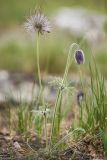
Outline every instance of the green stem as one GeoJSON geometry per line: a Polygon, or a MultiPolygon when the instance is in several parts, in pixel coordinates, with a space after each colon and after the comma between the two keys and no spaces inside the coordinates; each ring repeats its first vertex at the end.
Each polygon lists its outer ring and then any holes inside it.
{"type": "Polygon", "coordinates": [[[37,35],[36,45],[37,43],[37,64],[38,76],[40,89],[40,91],[42,87],[41,80],[40,68],[39,55],[39,32],[37,35]]]}
{"type": "MultiPolygon", "coordinates": [[[[78,44],[74,43],[70,46],[68,55],[67,60],[67,61],[64,74],[63,78],[63,82],[66,81],[66,80],[68,73],[71,63],[72,59],[71,61],[72,56],[71,58],[71,52],[73,49],[75,47],[79,49],[79,48],[78,44]]],[[[76,50],[75,48],[74,52],[76,50]]]]}
{"type": "Polygon", "coordinates": [[[80,117],[81,115],[80,119],[81,127],[83,123],[83,107],[81,103],[80,108],[80,117]]]}
{"type": "Polygon", "coordinates": [[[56,116],[57,108],[59,101],[59,100],[61,96],[61,89],[59,89],[58,92],[56,100],[54,112],[52,120],[52,126],[51,131],[50,144],[50,149],[52,145],[53,135],[54,131],[55,127],[54,129],[55,125],[55,120],[56,116]]]}
{"type": "MultiPolygon", "coordinates": [[[[78,69],[80,80],[80,84],[82,88],[83,93],[84,91],[84,87],[82,79],[83,77],[80,67],[81,67],[79,64],[78,69]]],[[[80,115],[81,117],[80,118],[80,122],[82,126],[83,122],[83,104],[81,104],[80,107],[80,115]]]]}
{"type": "Polygon", "coordinates": [[[82,78],[83,80],[83,75],[81,69],[80,68],[81,66],[79,64],[78,69],[78,70],[80,78],[80,82],[82,89],[83,91],[84,89],[83,81],[82,78]]]}
{"type": "MultiPolygon", "coordinates": [[[[57,114],[58,107],[60,107],[62,106],[60,106],[59,105],[62,99],[62,90],[63,89],[59,88],[56,100],[55,106],[54,113],[52,121],[51,135],[50,142],[50,149],[52,145],[53,138],[55,131],[56,127],[55,129],[55,122],[57,117],[56,112],[57,114]]],[[[67,59],[67,61],[64,74],[62,83],[64,83],[67,79],[68,72],[71,64],[71,50],[72,52],[74,45],[77,49],[78,48],[80,47],[75,43],[73,43],[70,47],[67,59]]],[[[59,112],[60,111],[62,110],[59,108],[59,112]]],[[[59,125],[58,128],[60,127],[59,125]]]]}
{"type": "MultiPolygon", "coordinates": [[[[39,52],[39,33],[38,31],[36,43],[37,49],[36,47],[37,51],[36,49],[37,55],[37,69],[38,73],[39,85],[40,88],[37,100],[36,104],[38,105],[41,100],[42,96],[41,98],[42,94],[42,88],[43,90],[41,80],[40,68],[40,64],[39,55],[40,57],[39,52]]],[[[37,107],[38,109],[38,106],[37,107]]]]}
{"type": "Polygon", "coordinates": [[[44,121],[45,129],[45,133],[46,145],[46,149],[48,147],[48,143],[47,130],[47,117],[45,113],[44,117],[44,121]]]}

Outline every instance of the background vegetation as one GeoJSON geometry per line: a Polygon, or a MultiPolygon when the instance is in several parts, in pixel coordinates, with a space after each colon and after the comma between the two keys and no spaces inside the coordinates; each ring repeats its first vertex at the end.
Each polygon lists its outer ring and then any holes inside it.
{"type": "MultiPolygon", "coordinates": [[[[36,68],[34,67],[36,62],[36,60],[34,56],[34,43],[24,30],[23,25],[25,21],[27,16],[28,16],[33,12],[36,7],[36,6],[40,6],[42,9],[50,18],[51,19],[55,12],[59,7],[83,7],[90,10],[95,11],[99,14],[99,13],[106,14],[107,12],[107,1],[105,0],[95,0],[91,1],[79,0],[78,1],[72,0],[56,0],[52,1],[48,0],[23,0],[19,1],[15,0],[0,0],[0,69],[5,69],[11,71],[30,72],[30,73],[34,72],[36,68]]],[[[73,42],[77,42],[79,43],[81,41],[82,37],[79,39],[75,37],[63,34],[64,33],[57,31],[53,26],[53,30],[52,33],[42,40],[41,45],[41,63],[40,61],[42,71],[52,73],[62,73],[63,70],[65,66],[65,58],[67,51],[68,46],[73,42]]],[[[107,75],[106,66],[105,68],[107,61],[107,52],[106,54],[107,49],[102,47],[103,48],[99,50],[95,49],[98,54],[96,54],[97,63],[98,62],[102,71],[105,75],[107,75]]],[[[85,44],[86,45],[82,46],[87,55],[91,53],[89,49],[87,51],[87,45],[85,44]]],[[[75,65],[71,70],[75,71],[75,65]]]]}

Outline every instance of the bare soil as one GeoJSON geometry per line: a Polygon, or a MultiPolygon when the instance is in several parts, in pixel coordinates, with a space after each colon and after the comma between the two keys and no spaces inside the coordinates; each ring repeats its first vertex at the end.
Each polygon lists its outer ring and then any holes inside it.
{"type": "Polygon", "coordinates": [[[12,136],[10,136],[9,132],[4,132],[6,133],[0,132],[0,160],[104,160],[104,150],[103,143],[101,139],[102,138],[93,138],[88,135],[83,138],[78,142],[73,143],[69,144],[69,147],[62,151],[57,151],[51,154],[45,149],[45,142],[44,140],[40,141],[36,134],[30,132],[25,135],[19,135],[19,134],[12,136]]]}

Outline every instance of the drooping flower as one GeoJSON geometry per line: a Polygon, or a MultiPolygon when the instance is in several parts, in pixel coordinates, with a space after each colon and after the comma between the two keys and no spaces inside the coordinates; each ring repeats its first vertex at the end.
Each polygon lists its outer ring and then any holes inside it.
{"type": "Polygon", "coordinates": [[[85,60],[84,54],[82,50],[76,50],[75,55],[75,59],[77,64],[84,64],[85,60]]]}
{"type": "Polygon", "coordinates": [[[47,17],[39,11],[36,11],[34,15],[30,16],[27,20],[27,21],[24,26],[25,26],[25,29],[29,32],[34,32],[32,33],[38,32],[36,33],[44,34],[45,32],[50,33],[51,31],[51,26],[49,21],[47,17]]]}
{"type": "Polygon", "coordinates": [[[79,91],[77,94],[77,102],[80,107],[82,100],[83,102],[84,96],[84,95],[83,91],[79,91]]]}

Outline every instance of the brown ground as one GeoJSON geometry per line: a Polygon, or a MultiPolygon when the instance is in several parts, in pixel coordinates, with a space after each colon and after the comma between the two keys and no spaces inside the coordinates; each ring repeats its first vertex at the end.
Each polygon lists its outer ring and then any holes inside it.
{"type": "Polygon", "coordinates": [[[91,137],[87,135],[87,136],[77,143],[75,142],[74,144],[74,142],[70,145],[69,143],[69,147],[63,151],[52,153],[54,154],[49,155],[49,152],[48,152],[44,149],[45,143],[44,141],[40,142],[35,133],[27,133],[26,136],[19,135],[11,136],[10,136],[8,132],[7,132],[2,133],[1,131],[0,136],[0,160],[104,160],[104,149],[103,144],[101,139],[97,137],[98,138],[91,137]]]}

